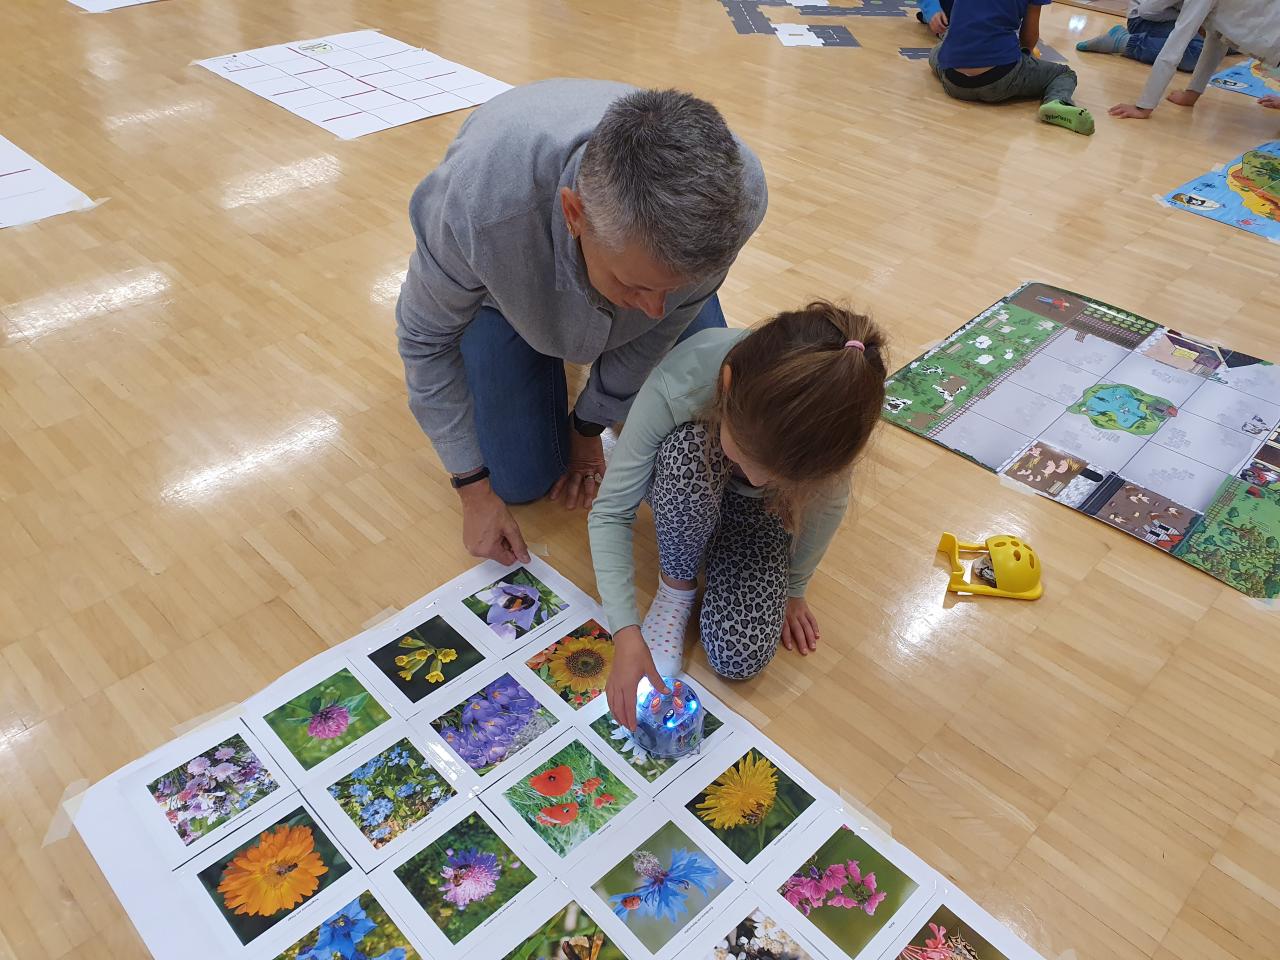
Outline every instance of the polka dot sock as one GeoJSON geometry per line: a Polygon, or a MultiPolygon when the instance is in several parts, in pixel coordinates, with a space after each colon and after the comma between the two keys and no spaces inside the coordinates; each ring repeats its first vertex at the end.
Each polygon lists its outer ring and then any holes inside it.
{"type": "Polygon", "coordinates": [[[659,579],[658,590],[641,626],[642,634],[652,655],[657,669],[665,677],[672,677],[682,672],[684,655],[686,628],[695,604],[696,588],[685,590],[674,588],[659,579]]]}

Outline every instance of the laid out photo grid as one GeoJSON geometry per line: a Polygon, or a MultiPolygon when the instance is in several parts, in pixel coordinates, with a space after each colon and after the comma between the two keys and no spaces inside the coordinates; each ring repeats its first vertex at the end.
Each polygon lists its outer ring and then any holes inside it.
{"type": "Polygon", "coordinates": [[[708,691],[698,690],[705,713],[703,742],[697,751],[677,760],[648,755],[610,715],[603,690],[614,652],[600,605],[537,558],[524,565],[482,564],[365,632],[299,666],[237,708],[106,778],[86,792],[74,822],[155,957],[188,957],[191,942],[205,943],[220,957],[276,960],[671,960],[675,958],[803,960],[1031,960],[1039,955],[708,691]]]}

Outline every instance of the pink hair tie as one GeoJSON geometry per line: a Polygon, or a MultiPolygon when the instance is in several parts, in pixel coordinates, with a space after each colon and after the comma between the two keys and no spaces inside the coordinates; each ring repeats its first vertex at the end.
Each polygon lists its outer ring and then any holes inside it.
{"type": "Polygon", "coordinates": [[[862,352],[865,352],[865,344],[859,340],[848,340],[845,345],[845,349],[854,348],[862,352]]]}

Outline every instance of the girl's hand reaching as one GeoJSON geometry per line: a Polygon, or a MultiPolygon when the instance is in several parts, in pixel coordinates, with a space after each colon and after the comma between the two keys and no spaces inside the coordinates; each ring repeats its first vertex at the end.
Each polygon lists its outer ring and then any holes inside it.
{"type": "Polygon", "coordinates": [[[614,658],[606,686],[607,703],[616,722],[630,731],[636,729],[636,707],[638,687],[641,680],[647,677],[655,689],[664,694],[669,692],[662,677],[644,640],[639,626],[631,625],[616,632],[613,637],[614,649],[614,658]]]}
{"type": "Polygon", "coordinates": [[[788,598],[782,632],[782,643],[786,649],[798,651],[803,657],[816,650],[820,635],[820,630],[816,618],[803,598],[799,597],[788,598]]]}

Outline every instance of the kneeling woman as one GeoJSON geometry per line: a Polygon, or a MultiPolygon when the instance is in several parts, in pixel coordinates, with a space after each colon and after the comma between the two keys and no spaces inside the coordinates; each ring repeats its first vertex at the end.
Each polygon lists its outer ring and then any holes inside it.
{"type": "Polygon", "coordinates": [[[804,655],[816,648],[820,630],[804,599],[806,585],[846,512],[850,472],[880,418],[886,372],[882,334],[869,319],[824,301],[783,313],[750,330],[707,329],[677,346],[652,373],[634,401],[590,517],[589,530],[597,583],[614,636],[615,655],[606,695],[616,720],[634,729],[637,685],[647,675],[657,688],[683,668],[685,629],[694,607],[698,574],[706,570],[700,634],[711,667],[724,677],[742,680],[756,675],[772,660],[779,643],[804,655]],[[658,542],[660,577],[657,595],[642,622],[636,605],[632,532],[638,506],[647,497],[652,507],[658,542]]]}

